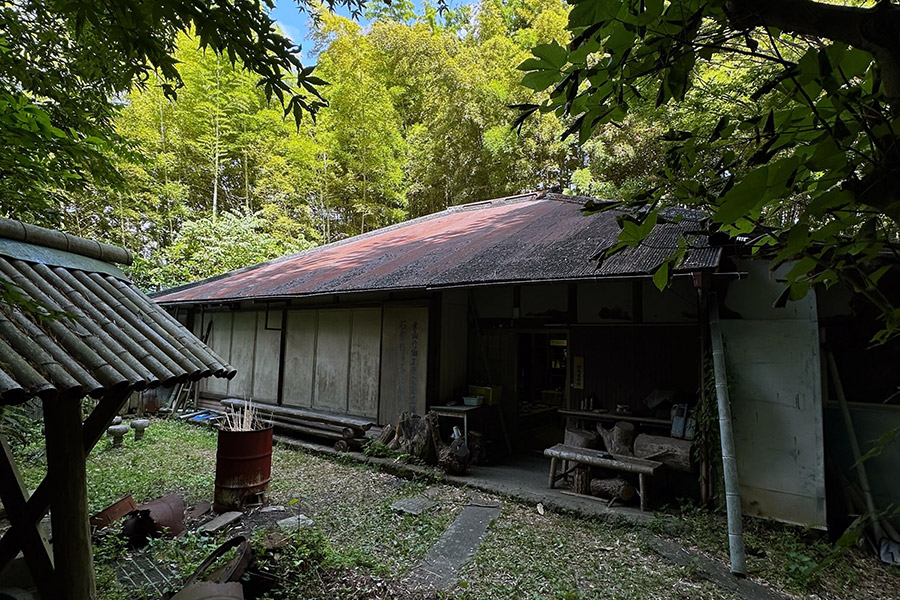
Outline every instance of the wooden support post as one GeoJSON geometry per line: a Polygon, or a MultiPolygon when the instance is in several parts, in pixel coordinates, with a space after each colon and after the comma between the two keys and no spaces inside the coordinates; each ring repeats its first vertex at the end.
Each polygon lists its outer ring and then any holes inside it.
{"type": "MultiPolygon", "coordinates": [[[[82,430],[82,443],[86,457],[103,436],[108,425],[112,419],[119,411],[128,399],[130,394],[126,393],[119,396],[103,398],[85,421],[82,430]]],[[[49,474],[40,484],[35,491],[27,501],[25,506],[26,516],[22,526],[28,527],[36,525],[47,513],[50,506],[52,493],[49,474]]],[[[11,522],[12,527],[0,538],[0,570],[12,561],[22,546],[20,539],[19,529],[20,525],[15,522],[11,522]]]]}
{"type": "Polygon", "coordinates": [[[81,399],[59,398],[43,401],[48,472],[51,489],[51,518],[57,594],[53,597],[62,600],[93,600],[97,597],[93,566],[87,496],[85,461],[86,455],[82,433],[81,399]]]}
{"type": "Polygon", "coordinates": [[[548,487],[552,489],[554,486],[556,478],[556,474],[558,467],[558,463],[559,459],[556,457],[552,457],[551,460],[550,470],[549,481],[548,487]]]}
{"type": "Polygon", "coordinates": [[[27,508],[26,489],[7,442],[5,435],[0,435],[0,497],[12,526],[7,534],[16,544],[16,550],[10,559],[14,558],[20,547],[23,551],[23,556],[40,595],[44,598],[53,598],[55,590],[52,586],[54,579],[54,567],[49,546],[36,520],[30,518],[27,508]]]}
{"type": "Polygon", "coordinates": [[[639,475],[639,484],[640,506],[641,511],[646,511],[649,504],[649,500],[648,496],[649,492],[647,480],[647,476],[641,472],[639,475]]]}

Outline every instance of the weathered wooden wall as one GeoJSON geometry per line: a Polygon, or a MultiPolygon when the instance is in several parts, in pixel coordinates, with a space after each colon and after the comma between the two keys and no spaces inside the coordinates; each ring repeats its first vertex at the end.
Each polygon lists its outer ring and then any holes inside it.
{"type": "Polygon", "coordinates": [[[822,528],[826,523],[824,450],[823,441],[822,377],[815,293],[779,309],[772,306],[784,286],[777,281],[778,273],[770,274],[765,263],[747,260],[738,267],[749,272],[750,277],[731,283],[725,303],[735,317],[722,320],[743,511],[748,514],[822,528]]]}
{"type": "Polygon", "coordinates": [[[385,304],[383,314],[382,353],[380,395],[380,403],[378,417],[380,423],[394,423],[401,412],[408,411],[424,414],[426,408],[428,351],[428,307],[397,304],[385,304]]]}

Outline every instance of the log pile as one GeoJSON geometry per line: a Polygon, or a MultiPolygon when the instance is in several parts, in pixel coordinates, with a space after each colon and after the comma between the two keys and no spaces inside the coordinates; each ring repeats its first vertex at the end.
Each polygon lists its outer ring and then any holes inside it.
{"type": "MultiPolygon", "coordinates": [[[[331,442],[337,450],[344,452],[360,448],[367,440],[365,433],[376,424],[368,420],[346,415],[333,415],[299,408],[253,403],[263,420],[270,421],[276,430],[313,437],[331,442]]],[[[238,399],[225,399],[220,402],[227,407],[234,409],[244,408],[246,402],[238,399]]]]}

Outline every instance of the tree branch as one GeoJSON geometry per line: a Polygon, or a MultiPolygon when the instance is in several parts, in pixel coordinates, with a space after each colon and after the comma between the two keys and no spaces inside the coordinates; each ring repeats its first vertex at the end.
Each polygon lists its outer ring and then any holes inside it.
{"type": "Polygon", "coordinates": [[[872,53],[882,70],[885,93],[893,100],[900,100],[900,6],[887,2],[881,2],[871,8],[845,6],[810,0],[726,0],[726,12],[734,28],[747,29],[763,26],[774,27],[789,33],[819,37],[841,42],[872,53]]]}

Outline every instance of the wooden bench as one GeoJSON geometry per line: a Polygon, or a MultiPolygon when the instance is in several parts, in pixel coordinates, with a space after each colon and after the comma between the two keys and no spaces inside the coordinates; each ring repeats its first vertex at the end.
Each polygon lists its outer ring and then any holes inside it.
{"type": "Polygon", "coordinates": [[[556,481],[565,476],[572,468],[558,475],[557,472],[560,459],[580,464],[633,473],[637,473],[639,477],[639,484],[640,506],[642,511],[647,510],[649,489],[646,477],[654,475],[657,469],[662,467],[663,463],[651,460],[619,455],[614,455],[604,451],[583,448],[562,444],[558,444],[545,450],[544,455],[551,458],[549,482],[549,488],[554,488],[556,481]]]}

